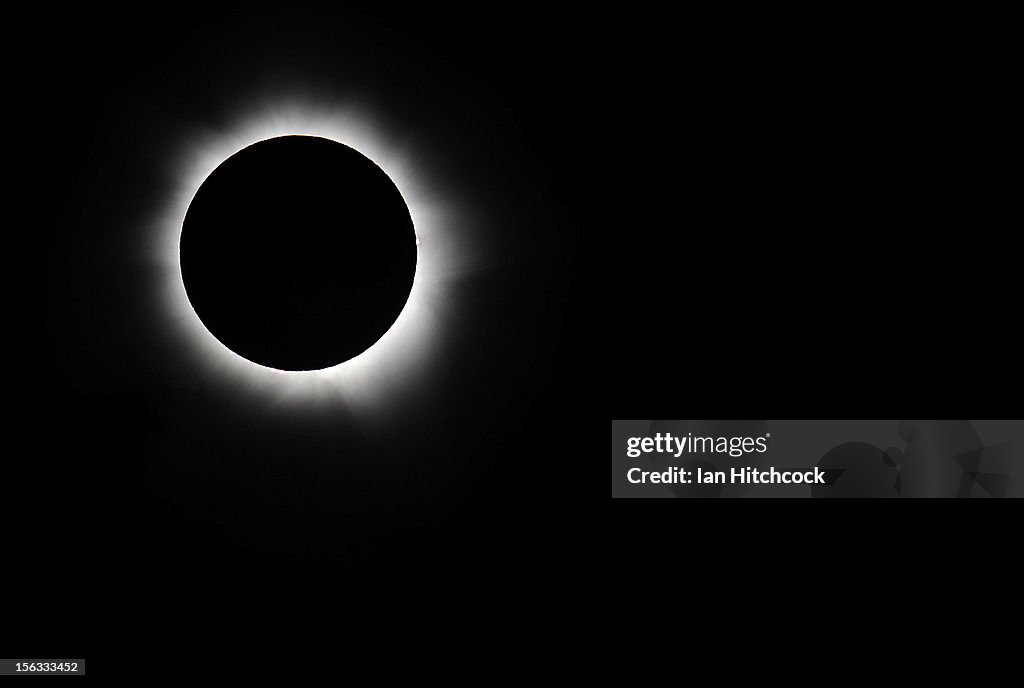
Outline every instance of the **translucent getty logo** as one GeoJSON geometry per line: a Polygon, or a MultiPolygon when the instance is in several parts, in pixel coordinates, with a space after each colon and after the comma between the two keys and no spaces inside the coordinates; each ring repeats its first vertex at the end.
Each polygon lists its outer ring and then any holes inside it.
{"type": "Polygon", "coordinates": [[[722,437],[694,436],[691,432],[684,436],[678,436],[667,433],[658,433],[653,436],[645,437],[632,437],[627,439],[627,457],[636,458],[644,454],[669,454],[676,458],[686,454],[727,454],[733,457],[739,457],[752,453],[762,453],[767,452],[770,433],[757,437],[722,437]]]}

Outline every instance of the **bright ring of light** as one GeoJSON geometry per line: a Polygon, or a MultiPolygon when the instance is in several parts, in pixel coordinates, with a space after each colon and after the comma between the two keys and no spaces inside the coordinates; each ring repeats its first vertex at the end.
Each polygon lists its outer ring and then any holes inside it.
{"type": "Polygon", "coordinates": [[[184,154],[173,166],[172,173],[177,182],[153,226],[151,247],[161,275],[161,305],[185,352],[199,373],[212,375],[217,381],[277,399],[326,401],[336,399],[351,403],[371,404],[385,400],[395,389],[413,384],[438,346],[443,320],[453,305],[449,285],[474,262],[472,252],[458,237],[463,226],[461,208],[442,198],[443,190],[434,189],[424,175],[416,173],[413,155],[389,142],[370,117],[351,108],[319,107],[293,101],[249,110],[250,114],[224,132],[212,134],[192,131],[185,136],[184,154]],[[313,371],[279,371],[256,364],[234,353],[213,336],[198,317],[187,298],[181,275],[178,248],[183,222],[191,200],[207,177],[226,159],[254,143],[285,135],[319,136],[354,148],[379,166],[396,184],[410,211],[417,238],[417,268],[408,301],[391,328],[375,344],[361,354],[334,367],[313,371]]]}

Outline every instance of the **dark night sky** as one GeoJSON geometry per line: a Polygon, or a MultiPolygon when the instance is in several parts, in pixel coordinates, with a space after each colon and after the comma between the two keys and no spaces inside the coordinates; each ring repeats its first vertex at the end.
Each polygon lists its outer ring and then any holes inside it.
{"type": "MultiPolygon", "coordinates": [[[[17,155],[28,162],[19,204],[29,218],[6,231],[17,291],[12,309],[14,429],[22,446],[6,477],[18,489],[14,507],[24,541],[59,544],[18,561],[13,612],[39,632],[70,598],[80,612],[51,633],[75,656],[162,641],[184,626],[207,638],[279,617],[288,628],[311,628],[311,619],[343,620],[347,629],[527,628],[556,634],[562,614],[578,619],[606,604],[590,601],[597,573],[657,581],[700,565],[705,580],[730,580],[749,571],[726,564],[740,546],[725,540],[694,564],[674,541],[680,519],[606,518],[604,458],[590,505],[588,463],[604,453],[608,419],[696,415],[872,417],[1011,415],[1005,400],[1019,385],[1018,348],[1007,323],[1018,291],[1019,257],[998,249],[1008,179],[985,153],[998,147],[1003,94],[997,76],[943,53],[943,38],[890,16],[864,45],[863,34],[826,21],[809,33],[792,17],[725,16],[678,19],[537,4],[443,9],[357,2],[318,7],[263,3],[227,10],[178,3],[135,14],[84,7],[24,24],[37,49],[16,59],[17,155]],[[182,374],[145,299],[157,282],[130,254],[139,249],[136,221],[158,200],[179,122],[217,127],[256,84],[367,96],[396,132],[437,152],[425,174],[447,183],[485,219],[488,264],[461,278],[459,319],[422,384],[397,398],[375,424],[343,411],[278,409],[182,374]],[[116,621],[102,634],[89,632],[96,617],[116,621]]],[[[867,529],[903,565],[939,542],[892,530],[897,513],[871,521],[760,520],[761,535],[800,531],[811,542],[862,542],[867,529]]],[[[747,563],[811,555],[799,542],[758,539],[741,556],[747,563]]],[[[845,568],[877,582],[869,562],[849,549],[816,554],[815,566],[845,568]]],[[[980,65],[999,63],[998,41],[973,54],[980,65]]]]}

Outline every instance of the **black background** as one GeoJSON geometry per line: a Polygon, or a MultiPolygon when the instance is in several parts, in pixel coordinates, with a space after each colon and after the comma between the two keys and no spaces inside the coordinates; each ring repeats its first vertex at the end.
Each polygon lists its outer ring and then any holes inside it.
{"type": "MultiPolygon", "coordinates": [[[[714,517],[675,505],[606,508],[604,468],[587,476],[612,418],[709,416],[808,416],[1005,415],[1017,381],[1008,323],[1019,260],[1003,249],[1005,177],[999,152],[1006,90],[998,72],[1003,45],[953,17],[826,17],[792,14],[662,17],[652,8],[608,12],[573,7],[411,8],[354,4],[327,10],[259,5],[227,11],[179,5],[136,15],[90,10],[29,23],[36,47],[14,79],[24,105],[16,145],[25,147],[28,221],[8,234],[21,295],[13,305],[18,405],[10,423],[21,444],[8,479],[17,487],[17,528],[26,545],[12,572],[18,622],[92,658],[115,646],[143,651],[185,629],[193,641],[284,617],[296,640],[324,639],[318,628],[530,634],[537,641],[605,614],[610,594],[623,630],[675,615],[672,584],[843,582],[841,610],[934,612],[918,583],[941,561],[948,576],[963,559],[946,545],[949,533],[966,528],[991,561],[1006,551],[999,531],[954,525],[935,506],[912,530],[902,526],[909,507],[889,506],[868,516],[841,505],[813,524],[782,505],[754,522],[751,504],[714,517]],[[243,88],[245,74],[284,63],[325,80],[342,73],[402,112],[423,113],[451,155],[444,164],[479,164],[478,183],[460,189],[496,215],[504,262],[476,277],[462,345],[440,361],[436,387],[404,403],[387,441],[350,423],[294,418],[268,425],[227,400],[194,398],[168,383],[159,361],[129,346],[119,321],[137,306],[120,275],[83,274],[80,262],[108,236],[95,204],[144,204],[147,189],[131,163],[147,156],[146,122],[243,88]],[[701,526],[687,544],[677,541],[683,526],[701,526]],[[337,468],[338,447],[359,461],[337,468]]],[[[713,610],[699,620],[713,632],[737,617],[713,610]]],[[[769,618],[758,597],[743,617],[769,618]]]]}

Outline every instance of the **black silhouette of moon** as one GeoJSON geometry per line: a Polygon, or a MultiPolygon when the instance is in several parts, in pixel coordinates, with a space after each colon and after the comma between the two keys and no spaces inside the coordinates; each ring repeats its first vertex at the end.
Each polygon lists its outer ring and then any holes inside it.
{"type": "Polygon", "coordinates": [[[408,300],[416,268],[416,237],[409,209],[393,181],[373,162],[347,145],[314,136],[284,136],[255,143],[227,159],[203,182],[186,212],[180,240],[180,268],[188,300],[207,329],[230,350],[253,362],[270,368],[293,371],[329,368],[357,356],[378,341],[394,323],[408,300]]]}

